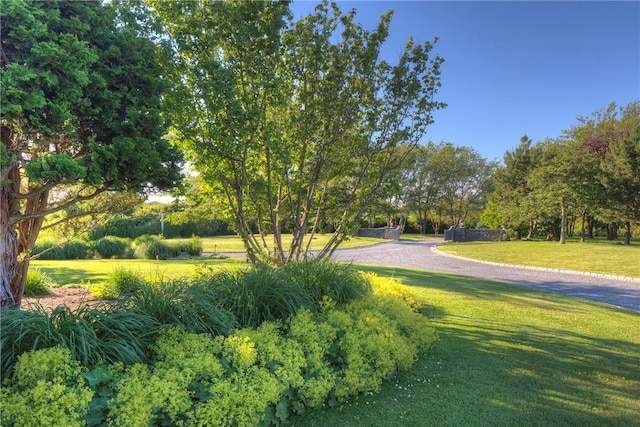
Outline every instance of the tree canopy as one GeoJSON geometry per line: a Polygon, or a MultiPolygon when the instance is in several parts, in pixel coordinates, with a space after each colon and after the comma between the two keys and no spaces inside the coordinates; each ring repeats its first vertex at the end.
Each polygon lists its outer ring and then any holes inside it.
{"type": "Polygon", "coordinates": [[[174,89],[171,93],[175,142],[182,147],[211,189],[225,195],[251,259],[255,262],[284,262],[306,256],[305,239],[322,230],[333,230],[333,237],[319,256],[327,256],[350,234],[390,172],[400,166],[404,145],[415,146],[433,119],[432,113],[445,105],[433,100],[439,86],[441,58],[430,56],[432,43],[416,44],[410,40],[394,66],[379,58],[380,48],[387,36],[391,13],[382,16],[377,27],[370,31],[357,24],[355,10],[344,14],[335,4],[321,3],[313,14],[293,23],[286,2],[178,2],[150,1],[154,12],[160,17],[172,44],[171,59],[167,65],[174,89]],[[284,228],[294,235],[292,245],[284,249],[280,236],[284,228]]]}
{"type": "Polygon", "coordinates": [[[77,202],[88,200],[108,191],[140,190],[146,187],[169,188],[179,180],[181,155],[163,137],[167,128],[161,114],[163,93],[167,84],[161,77],[156,46],[120,17],[126,10],[97,1],[69,2],[16,1],[3,3],[1,24],[2,50],[0,57],[0,122],[2,134],[0,149],[0,245],[3,255],[0,289],[3,306],[20,303],[30,254],[46,215],[73,207],[77,202]]]}

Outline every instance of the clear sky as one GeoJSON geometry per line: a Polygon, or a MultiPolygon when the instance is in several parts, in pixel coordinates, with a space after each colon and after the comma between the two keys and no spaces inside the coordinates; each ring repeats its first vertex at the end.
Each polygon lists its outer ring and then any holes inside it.
{"type": "MultiPolygon", "coordinates": [[[[522,135],[527,134],[534,142],[560,136],[563,130],[577,124],[577,116],[588,116],[613,101],[622,106],[640,98],[640,1],[607,2],[445,1],[362,1],[337,1],[344,13],[352,8],[357,10],[356,20],[369,30],[374,29],[380,15],[390,9],[394,10],[389,36],[382,52],[384,59],[394,63],[411,35],[417,43],[439,38],[433,51],[444,58],[438,100],[447,103],[448,107],[435,113],[435,124],[428,128],[425,140],[442,141],[472,147],[485,158],[501,160],[505,152],[516,147],[522,135]]],[[[311,13],[318,1],[295,0],[291,6],[296,18],[311,13]]]]}

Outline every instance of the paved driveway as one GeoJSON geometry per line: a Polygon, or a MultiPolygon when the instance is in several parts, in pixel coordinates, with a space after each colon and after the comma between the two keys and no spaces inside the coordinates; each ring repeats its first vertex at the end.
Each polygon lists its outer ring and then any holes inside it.
{"type": "Polygon", "coordinates": [[[640,312],[640,279],[624,280],[602,275],[592,275],[580,273],[504,266],[461,258],[445,254],[437,250],[436,245],[442,240],[402,241],[396,242],[387,242],[371,246],[336,250],[332,259],[343,261],[365,264],[405,267],[458,274],[526,286],[538,289],[597,301],[640,312]]]}

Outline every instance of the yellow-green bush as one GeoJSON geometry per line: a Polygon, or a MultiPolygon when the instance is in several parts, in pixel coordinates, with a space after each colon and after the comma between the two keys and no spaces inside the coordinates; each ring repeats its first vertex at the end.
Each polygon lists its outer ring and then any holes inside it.
{"type": "Polygon", "coordinates": [[[85,374],[77,362],[72,362],[69,351],[56,348],[25,353],[16,365],[13,377],[2,391],[3,420],[10,425],[82,425],[84,420],[90,425],[133,426],[163,425],[182,426],[246,426],[282,424],[293,414],[303,414],[307,409],[340,402],[355,394],[379,390],[384,379],[413,364],[419,351],[428,348],[435,339],[435,332],[426,318],[413,310],[418,306],[414,297],[397,282],[365,275],[375,291],[345,304],[334,303],[326,294],[318,310],[302,309],[284,321],[264,321],[258,328],[242,328],[228,336],[191,333],[179,326],[161,330],[158,340],[150,347],[152,364],[141,364],[100,366],[85,374]]]}
{"type": "Polygon", "coordinates": [[[72,360],[70,351],[57,347],[24,353],[19,357],[14,369],[12,378],[8,382],[9,386],[2,388],[0,403],[3,425],[24,426],[57,426],[64,427],[85,425],[85,416],[89,409],[89,404],[94,394],[87,386],[83,375],[83,370],[78,362],[72,360]]]}
{"type": "Polygon", "coordinates": [[[159,419],[163,425],[184,426],[184,414],[192,405],[191,397],[188,391],[188,378],[178,369],[173,368],[157,369],[150,369],[147,365],[136,364],[129,367],[118,381],[116,388],[117,395],[109,402],[110,412],[108,418],[108,424],[112,426],[133,427],[144,427],[155,424],[159,419]]]}

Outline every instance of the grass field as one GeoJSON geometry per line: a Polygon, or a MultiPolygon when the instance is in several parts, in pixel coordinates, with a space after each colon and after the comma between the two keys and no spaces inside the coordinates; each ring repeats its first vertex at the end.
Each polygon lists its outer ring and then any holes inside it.
{"type": "MultiPolygon", "coordinates": [[[[246,258],[212,259],[195,259],[147,260],[135,259],[131,260],[121,259],[62,260],[35,260],[31,262],[30,268],[39,269],[51,277],[57,285],[63,286],[83,284],[87,285],[101,283],[116,269],[124,269],[134,271],[149,279],[164,279],[193,276],[200,269],[204,267],[219,268],[241,267],[246,265],[246,258]]],[[[244,247],[241,239],[236,236],[218,236],[201,238],[203,245],[203,251],[207,253],[244,252],[244,247]]],[[[383,239],[352,237],[339,246],[343,248],[370,245],[382,242],[383,239]]],[[[321,249],[329,239],[330,235],[318,235],[313,240],[312,249],[321,249]]],[[[291,240],[291,235],[283,235],[284,243],[289,244],[291,240]]],[[[175,239],[176,241],[189,239],[175,239]]]]}
{"type": "Polygon", "coordinates": [[[439,250],[448,253],[470,258],[501,263],[571,270],[636,277],[640,277],[640,245],[636,243],[631,245],[623,245],[604,240],[596,239],[581,243],[576,240],[570,240],[564,245],[559,245],[558,242],[540,241],[475,242],[459,243],[449,243],[438,246],[439,250]]]}
{"type": "MultiPolygon", "coordinates": [[[[433,320],[440,338],[431,350],[421,356],[413,368],[386,382],[380,392],[360,396],[341,406],[311,412],[305,417],[292,420],[294,426],[463,426],[474,425],[508,426],[577,425],[600,426],[637,426],[640,409],[640,314],[606,305],[516,286],[460,276],[397,268],[362,266],[367,270],[398,279],[416,291],[426,303],[424,313],[433,320]]],[[[185,276],[192,274],[202,265],[223,269],[247,266],[242,259],[149,261],[138,260],[34,261],[33,266],[46,272],[56,280],[99,283],[116,267],[137,270],[151,278],[185,276]]],[[[605,250],[628,257],[638,253],[619,246],[611,247],[605,250]]],[[[542,242],[534,242],[523,249],[547,246],[542,242]]],[[[571,268],[565,262],[557,268],[571,268]]],[[[483,243],[485,253],[491,246],[483,243]]],[[[457,245],[448,245],[454,252],[457,245]]]]}
{"type": "MultiPolygon", "coordinates": [[[[208,253],[223,252],[244,252],[245,248],[241,239],[236,236],[216,236],[214,237],[207,237],[201,238],[203,245],[203,251],[208,253]]],[[[339,246],[345,248],[369,245],[378,243],[384,241],[384,239],[369,238],[363,237],[351,237],[339,246]]],[[[321,249],[327,243],[331,236],[330,234],[319,234],[314,236],[312,240],[311,249],[321,249]]],[[[292,241],[292,237],[289,233],[283,236],[283,244],[286,250],[292,241]]],[[[267,240],[267,244],[272,244],[272,240],[267,240]]],[[[189,240],[187,239],[174,239],[177,240],[189,240]]]]}
{"type": "Polygon", "coordinates": [[[640,410],[640,315],[601,304],[510,285],[452,275],[429,273],[423,271],[381,267],[365,267],[381,275],[397,277],[427,300],[425,312],[433,321],[440,337],[431,350],[421,356],[413,368],[386,383],[381,392],[357,398],[342,406],[312,413],[292,423],[297,426],[545,426],[638,426],[640,410]]]}
{"type": "Polygon", "coordinates": [[[71,260],[36,260],[31,262],[30,268],[41,270],[51,277],[55,283],[61,286],[98,284],[105,280],[115,269],[123,269],[133,271],[148,279],[157,280],[185,277],[191,277],[196,274],[198,270],[207,267],[224,269],[247,266],[245,258],[230,258],[226,259],[209,259],[159,260],[145,260],[135,259],[131,260],[115,259],[71,260]]]}

